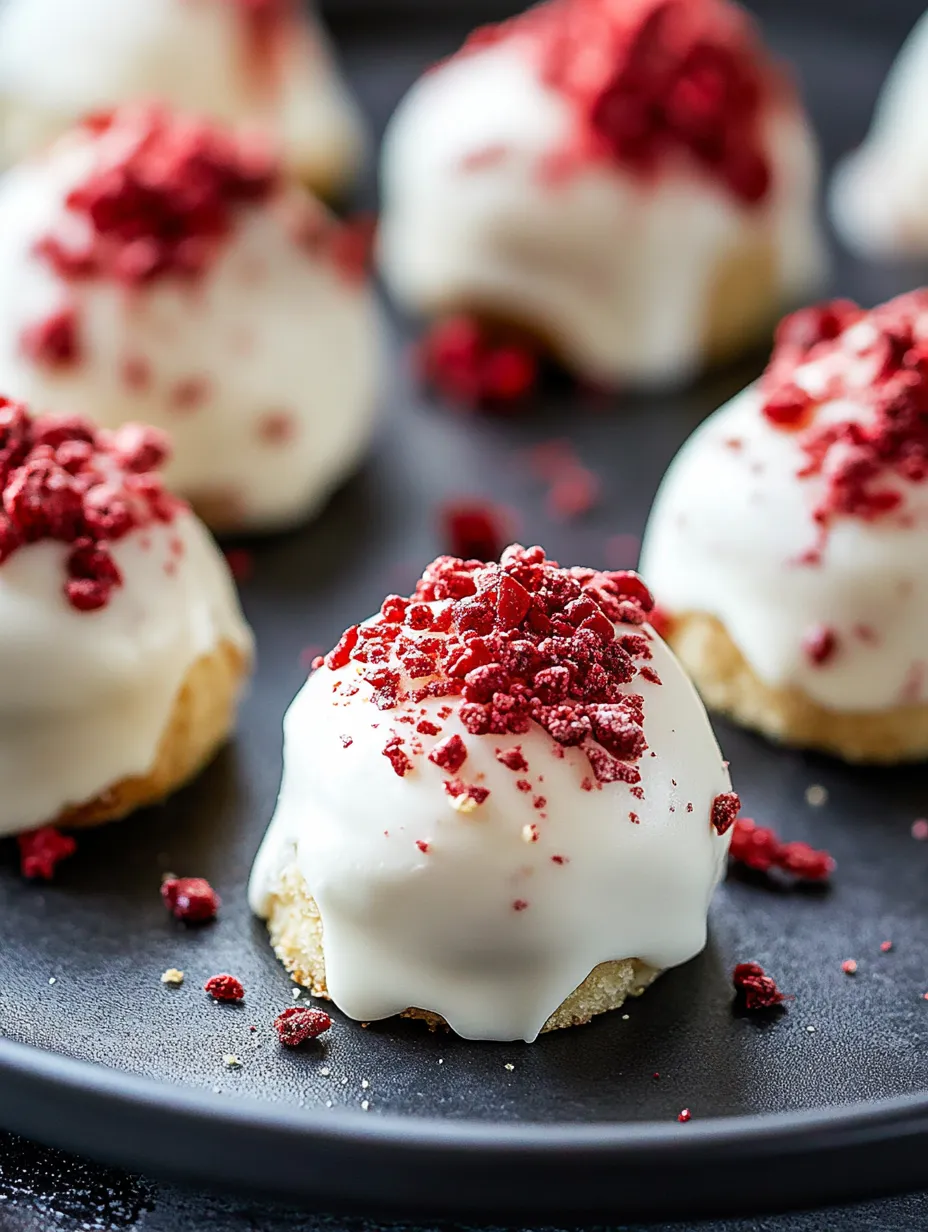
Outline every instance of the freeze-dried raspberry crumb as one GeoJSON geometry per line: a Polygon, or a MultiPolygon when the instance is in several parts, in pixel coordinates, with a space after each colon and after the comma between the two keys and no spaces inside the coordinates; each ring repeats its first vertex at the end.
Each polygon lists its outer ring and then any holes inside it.
{"type": "Polygon", "coordinates": [[[394,736],[388,740],[382,751],[384,756],[388,759],[396,775],[403,778],[413,767],[412,763],[403,748],[401,738],[394,736]]]}
{"type": "Polygon", "coordinates": [[[838,640],[834,630],[828,626],[820,625],[815,625],[807,631],[802,640],[802,648],[808,660],[815,666],[823,666],[834,658],[838,648],[838,640]]]}
{"type": "Polygon", "coordinates": [[[734,825],[741,807],[740,799],[736,793],[730,792],[718,795],[712,802],[710,819],[713,827],[719,835],[724,835],[734,825]]]}
{"type": "Polygon", "coordinates": [[[291,1006],[280,1013],[273,1022],[281,1044],[290,1047],[296,1047],[308,1040],[314,1039],[332,1027],[331,1017],[323,1011],[303,1006],[291,1006]]]}
{"type": "Polygon", "coordinates": [[[852,959],[847,959],[841,962],[841,968],[844,973],[848,975],[855,975],[858,970],[858,964],[856,960],[852,959]]]}
{"type": "Polygon", "coordinates": [[[440,511],[442,538],[451,554],[464,560],[498,561],[508,535],[509,518],[505,511],[488,501],[469,501],[458,500],[445,504],[440,511]]]}
{"type": "Polygon", "coordinates": [[[509,769],[514,772],[524,772],[530,769],[522,751],[521,746],[516,746],[518,747],[506,750],[496,750],[496,760],[509,769]]]}
{"type": "Polygon", "coordinates": [[[729,854],[731,861],[757,871],[766,872],[776,868],[788,873],[800,880],[819,882],[826,880],[834,870],[835,862],[828,852],[814,849],[808,844],[803,842],[782,843],[773,829],[758,826],[751,818],[738,818],[734,827],[729,854]]]}
{"type": "MultiPolygon", "coordinates": [[[[691,1121],[691,1113],[690,1109],[686,1108],[681,1110],[677,1117],[677,1122],[684,1123],[691,1121]]],[[[658,1077],[660,1075],[655,1074],[654,1077],[658,1077]]]]}
{"type": "Polygon", "coordinates": [[[766,974],[761,966],[755,963],[750,962],[738,964],[734,969],[732,979],[736,992],[747,1010],[752,1011],[770,1009],[783,1003],[789,998],[778,989],[775,980],[766,974]]]}
{"type": "Polygon", "coordinates": [[[218,974],[209,978],[204,985],[204,990],[215,1000],[225,1002],[239,1002],[244,999],[245,991],[241,982],[235,977],[229,974],[218,974]]]}
{"type": "Polygon", "coordinates": [[[189,923],[202,923],[215,919],[222,900],[206,879],[198,877],[168,878],[163,881],[161,887],[161,896],[168,910],[179,920],[189,923]]]}
{"type": "Polygon", "coordinates": [[[467,757],[467,748],[461,737],[457,734],[452,734],[434,746],[428,756],[429,760],[442,769],[454,774],[460,769],[467,757]]]}
{"type": "Polygon", "coordinates": [[[76,308],[69,307],[60,309],[28,327],[22,333],[21,344],[24,355],[38,364],[55,369],[71,368],[78,363],[81,357],[81,348],[76,308]]]}
{"type": "Polygon", "coordinates": [[[446,793],[455,802],[462,800],[472,802],[474,806],[482,805],[490,795],[489,789],[476,785],[469,785],[458,779],[444,780],[443,786],[446,793]]]}
{"type": "Polygon", "coordinates": [[[467,408],[481,407],[491,410],[509,410],[526,400],[535,390],[539,377],[539,361],[534,351],[525,343],[494,341],[477,320],[466,316],[457,316],[435,323],[418,344],[414,356],[417,373],[421,382],[452,402],[467,408]]]}
{"type": "Polygon", "coordinates": [[[23,876],[29,879],[53,880],[58,863],[74,854],[77,844],[71,835],[63,833],[53,826],[46,826],[32,831],[21,833],[17,836],[20,858],[20,870],[23,876]]]}

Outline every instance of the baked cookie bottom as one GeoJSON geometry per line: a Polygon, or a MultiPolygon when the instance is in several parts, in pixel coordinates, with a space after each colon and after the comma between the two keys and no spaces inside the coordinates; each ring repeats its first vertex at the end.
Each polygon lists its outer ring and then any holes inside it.
{"type": "MultiPolygon", "coordinates": [[[[318,909],[299,870],[292,864],[283,872],[271,902],[267,922],[274,951],[295,981],[309,989],[317,997],[330,999],[326,979],[322,939],[322,924],[318,909]]],[[[555,1011],[542,1028],[543,1032],[587,1023],[596,1015],[619,1008],[629,996],[639,996],[661,972],[636,959],[623,959],[600,963],[555,1011]]],[[[433,1030],[447,1027],[445,1020],[436,1013],[410,1006],[400,1016],[422,1020],[433,1030]]]]}
{"type": "Polygon", "coordinates": [[[121,819],[134,810],[161,801],[195,776],[212,758],[228,737],[233,727],[241,687],[250,670],[250,656],[228,640],[223,640],[214,651],[197,659],[190,668],[177,694],[172,711],[162,735],[152,767],[146,774],[124,778],[85,803],[66,808],[46,823],[67,828],[87,827],[121,819]]]}
{"type": "Polygon", "coordinates": [[[928,758],[928,705],[902,705],[886,711],[837,712],[821,706],[795,687],[773,687],[758,679],[720,621],[707,613],[690,612],[673,616],[665,638],[677,654],[710,709],[720,712],[742,725],[756,730],[778,743],[822,751],[852,762],[892,763],[928,758]]]}

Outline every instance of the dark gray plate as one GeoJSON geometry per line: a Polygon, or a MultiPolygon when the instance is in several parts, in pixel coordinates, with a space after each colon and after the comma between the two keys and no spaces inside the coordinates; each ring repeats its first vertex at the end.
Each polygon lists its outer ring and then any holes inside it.
{"type": "MultiPolygon", "coordinates": [[[[422,564],[442,548],[433,515],[442,498],[491,493],[518,511],[523,539],[542,542],[562,561],[616,565],[614,535],[639,536],[656,484],[674,451],[706,413],[753,376],[761,359],[717,376],[689,395],[606,406],[555,392],[527,418],[510,422],[457,416],[424,401],[409,384],[396,328],[396,369],[385,392],[387,414],[369,462],[315,525],[296,535],[255,544],[255,572],[243,595],[260,647],[260,669],[234,746],[171,804],[80,839],[80,852],[49,888],[20,881],[12,843],[0,858],[0,1125],[149,1172],[168,1171],[206,1184],[247,1185],[315,1201],[490,1217],[667,1217],[848,1198],[928,1182],[928,1016],[925,932],[928,847],[910,837],[911,821],[928,811],[925,768],[868,772],[774,748],[722,724],[720,734],[748,811],[785,833],[830,848],[840,864],[831,891],[810,891],[733,878],[715,901],[710,947],[698,960],[665,976],[641,1001],[582,1030],[559,1033],[531,1047],[472,1044],[396,1021],[364,1029],[340,1017],[323,1047],[289,1053],[278,1048],[270,1022],[291,1000],[291,987],[244,902],[244,883],[278,787],[282,711],[303,679],[301,650],[331,645],[345,625],[374,609],[386,592],[408,588],[422,564]],[[523,456],[528,445],[565,435],[603,478],[603,503],[583,522],[553,524],[523,456]],[[219,923],[193,932],[169,920],[158,899],[162,871],[207,875],[225,898],[219,923]],[[795,998],[784,1015],[764,1023],[733,1014],[728,976],[735,961],[760,960],[795,998]],[[244,1007],[216,1006],[201,991],[204,979],[219,970],[237,973],[249,991],[244,1007]],[[158,976],[173,965],[188,973],[182,989],[164,988],[158,976]],[[828,805],[813,809],[804,798],[810,783],[827,787],[828,805]],[[848,956],[860,962],[853,979],[840,970],[848,956]],[[224,1067],[228,1052],[241,1057],[241,1069],[224,1067]],[[693,1110],[689,1125],[675,1122],[683,1107],[693,1110]]],[[[863,27],[819,25],[788,8],[769,23],[773,40],[800,67],[829,157],[858,139],[893,49],[863,27]]],[[[350,67],[371,114],[382,120],[407,83],[464,31],[357,30],[347,46],[350,67]]],[[[870,302],[920,282],[925,271],[858,267],[842,261],[834,289],[870,302]]]]}

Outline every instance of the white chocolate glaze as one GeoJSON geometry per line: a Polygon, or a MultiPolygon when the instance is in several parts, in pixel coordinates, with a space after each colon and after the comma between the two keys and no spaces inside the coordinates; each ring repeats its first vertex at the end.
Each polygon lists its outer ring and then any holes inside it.
{"type": "Polygon", "coordinates": [[[35,250],[36,241],[49,232],[80,239],[84,222],[65,209],[67,191],[113,154],[122,138],[118,126],[114,132],[92,138],[82,128],[63,138],[42,158],[20,165],[0,182],[0,390],[30,403],[37,412],[65,407],[110,428],[132,419],[158,426],[171,437],[174,455],[165,475],[169,485],[204,509],[229,506],[237,523],[255,531],[291,525],[315,511],[357,462],[369,439],[374,414],[380,326],[372,295],[363,282],[346,278],[331,259],[297,242],[287,212],[324,216],[323,208],[300,189],[283,189],[275,199],[238,210],[233,232],[203,275],[192,285],[165,276],[130,290],[106,278],[65,282],[35,250]],[[23,352],[22,337],[25,330],[68,304],[79,313],[83,355],[78,363],[65,369],[51,368],[23,352]],[[127,379],[128,365],[141,365],[147,376],[142,388],[127,379]],[[203,391],[198,405],[187,405],[176,393],[186,388],[203,391]]]}
{"type": "Polygon", "coordinates": [[[573,117],[568,101],[541,81],[529,44],[512,36],[500,44],[454,58],[422,77],[401,105],[388,128],[383,151],[379,261],[390,290],[404,307],[430,315],[461,305],[507,311],[555,339],[565,360],[589,379],[663,385],[685,380],[703,364],[709,300],[722,264],[765,236],[774,249],[772,316],[780,303],[801,297],[821,279],[824,257],[814,213],[818,155],[800,111],[783,109],[767,118],[765,139],[774,173],[770,199],[757,209],[747,209],[716,185],[683,169],[667,171],[656,183],[643,183],[616,165],[592,164],[553,186],[539,174],[539,161],[556,152],[569,135],[573,117]]]}
{"type": "Polygon", "coordinates": [[[188,512],[179,512],[169,524],[153,523],[108,546],[124,580],[102,610],[80,613],[66,602],[62,582],[69,545],[47,540],[18,549],[0,569],[0,834],[12,834],[52,819],[65,807],[84,803],[126,777],[145,774],[151,767],[180,686],[193,663],[226,639],[250,655],[251,642],[226,565],[202,524],[188,512]]]}
{"type": "MultiPolygon", "coordinates": [[[[818,534],[812,514],[823,493],[824,477],[796,478],[805,461],[798,434],[778,430],[761,415],[761,393],[752,386],[718,411],[687,442],[667,472],[653,507],[642,550],[642,565],[659,605],[669,613],[703,612],[718,618],[759,679],[774,687],[794,686],[820,705],[839,711],[877,711],[928,701],[928,485],[886,479],[904,493],[903,513],[868,521],[846,516],[833,521],[817,564],[802,563],[803,554],[816,546],[818,534]],[[838,640],[838,652],[825,663],[814,664],[803,650],[803,638],[817,625],[832,629],[838,640]]],[[[817,412],[816,423],[867,417],[861,405],[839,401],[825,403],[817,412]]],[[[798,369],[796,382],[813,389],[825,375],[821,363],[798,369]]]]}
{"type": "Polygon", "coordinates": [[[924,136],[928,120],[928,13],[917,24],[892,67],[877,104],[871,129],[863,145],[839,164],[832,183],[830,201],[833,219],[844,240],[854,249],[867,256],[928,254],[928,151],[924,136]]]}
{"type": "MultiPolygon", "coordinates": [[[[686,962],[705,946],[707,908],[724,866],[729,837],[718,837],[709,822],[712,800],[730,789],[729,776],[701,703],[669,648],[655,636],[653,664],[663,684],[637,679],[628,688],[645,697],[645,735],[650,747],[639,764],[643,801],[623,782],[583,791],[590,767],[578,748],[561,749],[535,724],[526,736],[472,736],[455,713],[445,720],[445,699],[405,703],[387,713],[376,708],[365,682],[351,695],[357,665],[315,671],[285,716],[284,774],[277,808],[252,872],[249,895],[255,913],[266,916],[282,871],[295,863],[322,913],[327,985],[337,1006],[354,1019],[376,1020],[414,1006],[440,1014],[466,1038],[532,1041],[553,1011],[601,961],[634,957],[660,969],[686,962]],[[398,720],[409,712],[442,726],[441,740],[456,732],[469,750],[461,776],[490,790],[489,798],[471,813],[456,811],[442,785],[448,774],[418,755],[413,770],[399,778],[382,751],[392,731],[408,736],[414,729],[398,720]],[[498,763],[495,750],[520,747],[530,768],[520,775],[498,763]],[[520,777],[532,782],[530,793],[515,786],[520,777]]],[[[440,737],[420,737],[426,755],[440,737]]]]}
{"type": "Polygon", "coordinates": [[[243,5],[215,0],[9,0],[0,9],[0,167],[32,153],[88,113],[143,98],[157,99],[181,109],[226,123],[264,130],[278,145],[288,167],[315,187],[326,191],[342,184],[357,168],[365,144],[359,115],[334,66],[326,39],[315,21],[295,22],[272,52],[272,65],[259,74],[250,63],[243,5]]]}

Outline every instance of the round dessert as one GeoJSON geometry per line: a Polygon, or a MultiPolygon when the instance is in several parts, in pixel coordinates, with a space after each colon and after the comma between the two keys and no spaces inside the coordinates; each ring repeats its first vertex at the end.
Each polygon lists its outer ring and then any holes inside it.
{"type": "Polygon", "coordinates": [[[0,398],[0,782],[0,834],[13,834],[49,823],[82,826],[113,820],[169,794],[198,772],[231,733],[239,691],[250,666],[252,646],[225,563],[204,528],[184,504],[166,493],[157,471],[168,452],[163,435],[149,428],[128,424],[112,434],[74,416],[32,416],[23,405],[0,398]]]}
{"type": "Polygon", "coordinates": [[[443,556],[429,565],[410,599],[390,595],[372,619],[348,630],[301,690],[285,718],[284,774],[278,805],[252,874],[249,901],[268,922],[275,950],[295,979],[358,1020],[373,1020],[399,1013],[448,1025],[465,1038],[531,1041],[543,1030],[580,1024],[641,992],[662,969],[688,961],[705,946],[707,909],[724,864],[738,802],[703,707],[673,655],[646,621],[652,597],[636,574],[561,568],[539,549],[512,546],[497,565],[443,556]]]}
{"type": "Polygon", "coordinates": [[[839,164],[831,186],[831,211],[837,229],[849,247],[866,256],[928,255],[928,151],[925,146],[924,129],[928,113],[928,12],[916,26],[894,64],[877,103],[871,130],[861,147],[839,164]]]}
{"type": "Polygon", "coordinates": [[[375,397],[379,325],[365,270],[368,238],[355,226],[338,222],[307,192],[286,182],[263,144],[246,143],[204,123],[145,106],[94,117],[58,141],[44,156],[22,164],[0,180],[0,388],[40,409],[66,407],[110,428],[135,419],[169,432],[174,452],[165,480],[217,530],[278,528],[298,522],[317,509],[356,463],[370,436],[375,397]]]}
{"type": "Polygon", "coordinates": [[[263,132],[279,150],[288,171],[324,195],[341,190],[356,171],[365,147],[360,116],[337,72],[324,33],[295,0],[80,0],[7,0],[0,8],[0,167],[32,154],[87,114],[142,99],[155,100],[230,125],[263,132]]]}
{"type": "Polygon", "coordinates": [[[424,76],[402,103],[387,132],[383,156],[380,261],[388,286],[404,307],[432,316],[462,312],[528,329],[577,375],[597,382],[669,385],[691,377],[706,364],[733,355],[768,332],[785,301],[804,296],[822,275],[824,255],[815,218],[817,152],[795,91],[769,57],[745,13],[726,0],[551,0],[508,22],[476,31],[460,52],[424,76]]]}
{"type": "Polygon", "coordinates": [[[868,312],[843,300],[788,316],[779,329],[774,354],[764,377],[716,413],[685,445],[663,480],[645,538],[641,560],[668,625],[665,634],[710,705],[779,741],[824,750],[850,760],[891,762],[928,756],[928,292],[919,290],[868,312]]]}

